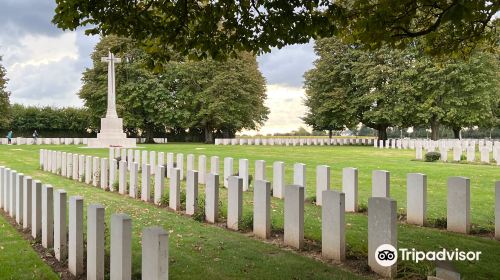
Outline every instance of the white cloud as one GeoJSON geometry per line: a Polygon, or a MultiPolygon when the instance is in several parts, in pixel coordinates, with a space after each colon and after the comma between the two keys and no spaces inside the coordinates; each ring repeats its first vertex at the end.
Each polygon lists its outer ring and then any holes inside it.
{"type": "Polygon", "coordinates": [[[270,109],[269,119],[259,131],[244,131],[240,134],[254,135],[258,133],[263,134],[289,132],[295,130],[301,126],[303,126],[307,128],[304,123],[300,118],[304,116],[306,108],[303,104],[303,100],[305,96],[305,91],[303,88],[278,85],[267,85],[267,93],[268,97],[265,103],[270,109]]]}
{"type": "Polygon", "coordinates": [[[62,33],[58,36],[51,36],[35,34],[28,34],[20,38],[17,44],[12,44],[5,47],[4,65],[7,70],[7,76],[10,80],[8,87],[12,94],[10,99],[14,103],[19,103],[31,105],[74,106],[81,106],[82,103],[76,95],[81,83],[80,78],[82,69],[76,69],[75,65],[79,62],[78,60],[80,55],[77,45],[77,32],[62,33]]]}
{"type": "Polygon", "coordinates": [[[11,46],[7,47],[7,51],[4,58],[6,65],[10,71],[15,71],[18,67],[22,68],[26,67],[35,66],[42,64],[56,63],[64,59],[77,60],[79,55],[76,43],[76,32],[66,32],[58,36],[34,35],[31,34],[21,37],[18,45],[11,46]]]}
{"type": "Polygon", "coordinates": [[[46,64],[32,65],[20,68],[14,71],[10,82],[11,98],[12,103],[19,103],[27,105],[47,105],[59,107],[74,106],[80,106],[83,104],[76,94],[81,86],[80,78],[81,74],[74,70],[74,64],[77,60],[62,60],[46,64]]]}

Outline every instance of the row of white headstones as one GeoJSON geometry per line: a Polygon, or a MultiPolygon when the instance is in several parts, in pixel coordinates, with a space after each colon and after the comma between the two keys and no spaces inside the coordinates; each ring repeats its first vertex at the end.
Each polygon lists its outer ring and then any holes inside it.
{"type": "MultiPolygon", "coordinates": [[[[304,241],[304,210],[306,165],[301,163],[294,164],[294,183],[285,187],[284,176],[285,166],[283,162],[274,162],[273,167],[273,182],[266,180],[266,165],[264,160],[257,160],[255,164],[254,201],[254,220],[253,230],[255,235],[262,238],[269,238],[271,230],[271,211],[270,204],[271,194],[275,197],[285,199],[284,208],[284,241],[286,245],[301,249],[304,241]]],[[[100,158],[54,151],[41,151],[41,166],[46,170],[116,192],[116,174],[118,174],[118,193],[138,198],[139,159],[140,151],[121,149],[122,159],[130,159],[129,161],[113,159],[110,165],[107,158],[100,158]],[[65,162],[66,170],[58,167],[58,162],[65,158],[69,159],[65,162]],[[127,190],[127,176],[129,180],[129,187],[127,190]]],[[[318,205],[322,205],[322,252],[325,257],[340,261],[345,260],[345,212],[356,212],[358,207],[358,170],[354,168],[343,168],[342,192],[330,190],[330,167],[322,164],[316,168],[316,200],[318,205]]],[[[391,244],[397,247],[397,212],[396,201],[390,198],[390,172],[376,169],[372,174],[372,196],[368,201],[369,224],[368,231],[369,248],[368,257],[370,267],[376,272],[384,276],[395,276],[395,267],[387,268],[380,266],[373,258],[377,247],[382,244],[391,244]]],[[[199,170],[194,170],[194,155],[188,155],[186,186],[186,214],[193,215],[198,207],[198,183],[205,184],[205,220],[210,223],[217,223],[219,199],[219,158],[215,156],[211,157],[210,173],[206,173],[206,157],[202,155],[198,157],[199,170]]],[[[470,232],[471,223],[470,214],[470,179],[462,177],[450,177],[448,181],[447,230],[466,234],[470,232]]],[[[233,158],[224,158],[224,185],[228,187],[228,196],[227,227],[237,231],[242,212],[242,192],[248,190],[248,159],[240,159],[238,176],[233,176],[233,158]]],[[[423,226],[426,221],[427,193],[427,176],[419,173],[409,173],[407,177],[407,223],[423,226]]],[[[158,152],[158,166],[151,168],[156,160],[156,152],[150,151],[150,164],[147,160],[148,151],[142,151],[142,169],[141,200],[151,201],[150,177],[153,169],[155,174],[153,203],[160,204],[164,190],[165,167],[163,163],[164,153],[158,152]]],[[[175,153],[167,153],[167,177],[169,177],[169,207],[176,211],[180,210],[180,192],[184,169],[184,154],[177,154],[177,162],[173,161],[175,153]]],[[[496,182],[495,237],[500,240],[500,182],[496,182]]],[[[109,154],[118,152],[113,149],[109,154]]]]}
{"type": "MultiPolygon", "coordinates": [[[[91,204],[87,207],[86,264],[84,266],[84,225],[83,198],[79,196],[70,196],[69,201],[69,211],[67,211],[67,192],[63,189],[55,189],[50,185],[41,182],[9,168],[0,165],[0,207],[24,229],[31,229],[31,235],[37,241],[41,240],[42,246],[47,249],[53,249],[55,258],[61,262],[67,261],[69,272],[76,276],[84,275],[86,270],[87,279],[104,279],[105,273],[105,206],[97,204],[91,204]]],[[[127,214],[111,214],[110,229],[110,279],[131,279],[132,271],[132,220],[127,214]]],[[[168,279],[168,234],[162,227],[147,227],[142,231],[142,279],[168,279]]]]}
{"type": "MultiPolygon", "coordinates": [[[[42,144],[49,145],[81,145],[79,144],[87,145],[89,140],[94,138],[37,138],[35,142],[34,138],[16,137],[12,139],[12,144],[19,145],[44,145],[42,144]]],[[[167,138],[154,138],[154,143],[160,143],[164,144],[168,142],[167,138]]],[[[0,138],[0,144],[8,144],[8,138],[0,138]]],[[[138,143],[144,143],[146,140],[146,138],[137,138],[138,143]]]]}
{"type": "Polygon", "coordinates": [[[465,150],[469,147],[480,150],[485,147],[492,151],[495,147],[500,145],[500,141],[496,141],[479,139],[441,139],[436,141],[428,139],[410,139],[407,138],[403,139],[389,139],[385,141],[381,140],[373,142],[374,147],[384,148],[401,149],[414,149],[418,147],[421,147],[429,151],[433,151],[441,149],[446,149],[450,150],[458,146],[465,150]]]}
{"type": "Polygon", "coordinates": [[[214,145],[269,145],[302,146],[321,145],[319,146],[328,145],[371,145],[374,141],[376,142],[374,138],[351,137],[335,138],[327,138],[295,137],[288,137],[284,138],[216,138],[214,145]]]}
{"type": "MultiPolygon", "coordinates": [[[[438,151],[440,154],[440,160],[444,162],[450,161],[448,158],[448,154],[450,150],[452,151],[453,161],[457,162],[462,160],[462,156],[465,152],[467,162],[476,162],[476,146],[474,145],[464,146],[457,144],[450,149],[448,146],[438,146],[438,151]]],[[[496,142],[491,148],[487,146],[479,146],[480,156],[479,161],[482,163],[490,163],[492,159],[496,162],[496,165],[500,165],[500,142],[496,142]]],[[[428,152],[434,152],[436,148],[435,146],[430,146],[424,147],[421,145],[416,145],[415,156],[417,160],[422,160],[424,156],[423,154],[424,148],[428,152]]]]}
{"type": "MultiPolygon", "coordinates": [[[[72,145],[70,144],[78,145],[82,144],[86,145],[89,138],[36,138],[36,142],[34,138],[16,137],[12,139],[12,144],[19,145],[44,145],[42,144],[49,145],[72,145]]],[[[8,144],[8,138],[0,138],[0,144],[8,144]]]]}

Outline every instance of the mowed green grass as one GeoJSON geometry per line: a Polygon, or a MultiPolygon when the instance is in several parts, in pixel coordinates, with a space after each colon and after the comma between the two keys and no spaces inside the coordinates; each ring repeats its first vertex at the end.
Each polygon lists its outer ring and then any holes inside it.
{"type": "MultiPolygon", "coordinates": [[[[219,227],[198,222],[190,218],[147,203],[114,193],[107,192],[42,171],[38,169],[38,147],[20,146],[0,146],[0,163],[32,177],[40,180],[44,183],[53,185],[55,189],[64,189],[68,192],[68,196],[81,195],[84,199],[85,214],[90,203],[99,203],[106,207],[107,236],[106,243],[106,251],[108,256],[106,260],[106,266],[109,270],[109,227],[110,215],[114,213],[125,213],[132,217],[133,231],[133,279],[140,279],[141,265],[141,233],[143,228],[150,226],[161,226],[170,232],[169,240],[170,274],[170,279],[332,279],[360,279],[365,278],[343,269],[297,254],[290,250],[283,250],[277,246],[254,239],[237,232],[229,231],[219,227]]],[[[11,270],[5,270],[5,279],[19,279],[11,270]]],[[[92,150],[65,147],[82,153],[87,152],[97,152],[92,150]]],[[[27,267],[19,266],[29,272],[36,268],[27,267]]],[[[20,254],[18,262],[22,262],[24,257],[20,254]]],[[[0,262],[1,267],[10,262],[0,262]]],[[[45,147],[49,148],[64,148],[62,147],[45,147]]],[[[39,280],[44,277],[34,277],[39,280]]]]}
{"type": "Polygon", "coordinates": [[[43,261],[33,249],[28,241],[21,236],[14,227],[12,227],[4,217],[0,214],[0,279],[59,279],[58,275],[43,261]]]}
{"type": "MultiPolygon", "coordinates": [[[[223,169],[223,158],[229,156],[235,158],[235,170],[237,170],[237,159],[246,158],[250,160],[251,173],[253,173],[254,160],[261,159],[266,160],[268,180],[272,180],[272,161],[282,161],[286,163],[287,183],[291,183],[293,163],[300,162],[307,164],[307,196],[315,196],[315,167],[322,164],[330,165],[332,172],[332,188],[341,189],[341,170],[345,167],[355,167],[359,169],[359,188],[360,202],[365,205],[371,193],[371,170],[382,169],[391,171],[391,197],[397,200],[400,212],[404,212],[406,201],[406,173],[418,172],[428,175],[428,216],[432,219],[446,217],[446,206],[447,178],[451,176],[463,176],[471,178],[471,197],[472,223],[491,229],[494,221],[494,183],[498,178],[500,169],[495,166],[474,165],[443,163],[430,163],[414,161],[414,151],[378,149],[371,147],[352,147],[346,146],[320,147],[236,146],[218,146],[198,144],[168,144],[166,145],[144,145],[145,149],[159,151],[210,156],[215,155],[220,157],[220,174],[223,169]]],[[[492,279],[500,274],[500,268],[497,264],[500,257],[500,242],[487,238],[449,233],[442,230],[399,224],[398,229],[398,246],[428,251],[441,249],[483,251],[479,262],[454,262],[464,277],[477,279],[492,279]]],[[[129,213],[140,212],[141,224],[150,223],[155,225],[155,218],[168,229],[187,219],[183,217],[173,223],[164,223],[162,214],[167,211],[142,203],[79,184],[38,170],[38,147],[20,146],[16,156],[12,157],[11,164],[5,162],[1,164],[16,165],[24,172],[34,174],[57,186],[63,186],[72,193],[84,193],[87,203],[89,198],[99,201],[108,207],[129,213]],[[150,216],[149,206],[161,216],[150,216]],[[130,209],[138,202],[137,209],[130,209]]],[[[367,250],[367,217],[363,214],[346,214],[348,258],[366,258],[367,250]]],[[[319,242],[321,238],[321,208],[307,203],[305,221],[305,238],[319,242]]],[[[398,262],[398,277],[422,277],[433,272],[434,264],[427,262],[420,263],[398,262]]],[[[42,146],[51,149],[108,157],[107,149],[88,149],[71,146],[42,146]]],[[[273,229],[283,229],[283,204],[281,200],[273,199],[272,204],[273,229]]],[[[246,216],[252,213],[252,193],[248,191],[245,195],[244,211],[246,216]]],[[[0,160],[13,153],[14,146],[0,148],[0,160]]],[[[227,235],[236,234],[220,229],[222,233],[212,242],[219,242],[227,235]]],[[[226,193],[222,188],[221,199],[224,209],[227,203],[226,193]]],[[[282,273],[269,272],[268,277],[281,278],[282,273]]],[[[254,239],[246,238],[244,244],[253,247],[254,239]]],[[[268,261],[260,255],[254,260],[259,263],[268,261]]],[[[239,243],[239,256],[247,255],[239,243]]],[[[200,270],[205,265],[213,266],[199,261],[200,270]]],[[[195,222],[196,226],[209,227],[195,222]]],[[[178,233],[185,238],[186,233],[178,233]]],[[[186,240],[179,242],[181,247],[186,240]]],[[[171,268],[175,270],[175,262],[171,268]]],[[[230,246],[224,246],[226,251],[230,246]]]]}

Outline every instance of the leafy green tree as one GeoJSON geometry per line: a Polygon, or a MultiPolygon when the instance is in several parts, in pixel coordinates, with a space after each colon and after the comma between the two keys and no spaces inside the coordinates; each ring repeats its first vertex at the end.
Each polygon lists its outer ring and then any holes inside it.
{"type": "MultiPolygon", "coordinates": [[[[9,109],[10,105],[9,101],[10,93],[6,88],[8,80],[6,76],[6,71],[2,64],[0,64],[0,127],[5,127],[8,125],[9,117],[9,109]]],[[[0,55],[0,62],[2,61],[2,57],[0,55]]]]}
{"type": "Polygon", "coordinates": [[[348,7],[348,18],[339,30],[340,36],[348,39],[352,42],[360,43],[366,45],[370,48],[378,48],[387,43],[393,47],[404,48],[411,46],[416,39],[422,43],[427,54],[448,54],[459,55],[468,54],[476,47],[477,43],[488,45],[492,48],[498,44],[498,30],[500,19],[494,17],[500,8],[500,1],[472,0],[468,1],[454,0],[450,1],[446,0],[384,0],[370,1],[358,0],[350,1],[340,1],[348,7]]]}
{"type": "Polygon", "coordinates": [[[379,139],[387,139],[387,128],[394,127],[426,126],[431,128],[431,139],[438,139],[439,127],[443,125],[451,128],[457,138],[461,128],[478,126],[488,128],[498,126],[500,94],[499,63],[498,55],[480,50],[474,52],[467,60],[450,58],[440,60],[428,56],[422,50],[423,45],[418,41],[413,42],[409,47],[403,50],[391,49],[384,47],[371,51],[359,48],[352,44],[345,44],[336,38],[317,40],[316,49],[319,58],[315,63],[315,68],[305,74],[307,113],[304,120],[315,129],[329,129],[328,125],[339,128],[346,128],[360,122],[369,127],[377,130],[379,139]]]}
{"type": "Polygon", "coordinates": [[[353,102],[353,96],[356,95],[355,76],[355,72],[345,71],[352,68],[358,59],[361,52],[355,48],[342,43],[341,41],[333,38],[317,40],[315,47],[315,52],[320,58],[314,62],[314,68],[305,73],[305,81],[306,97],[304,102],[305,106],[309,109],[303,119],[306,124],[310,126],[315,130],[328,130],[330,138],[334,130],[342,130],[356,125],[358,121],[357,115],[358,109],[353,102]]]}
{"type": "Polygon", "coordinates": [[[305,128],[301,126],[301,127],[298,128],[298,129],[291,132],[292,136],[310,136],[311,134],[310,132],[305,129],[305,128]]]}
{"type": "Polygon", "coordinates": [[[446,53],[466,50],[473,47],[476,43],[492,40],[497,29],[499,20],[492,17],[499,11],[500,2],[477,0],[468,1],[430,0],[380,0],[374,1],[354,0],[322,1],[298,0],[292,1],[250,0],[236,1],[230,0],[208,1],[177,0],[167,1],[150,0],[144,1],[56,0],[57,5],[53,21],[59,28],[73,30],[81,26],[89,26],[87,34],[116,35],[132,38],[142,43],[157,63],[171,59],[171,49],[181,54],[201,58],[209,56],[216,58],[245,51],[256,54],[270,51],[271,47],[281,47],[292,44],[308,42],[312,38],[316,39],[324,37],[341,36],[369,47],[377,47],[386,42],[396,46],[405,47],[414,37],[425,37],[428,52],[446,53]]]}
{"type": "Polygon", "coordinates": [[[362,54],[351,70],[355,73],[355,86],[356,90],[353,100],[354,105],[358,110],[358,120],[362,123],[371,128],[377,130],[379,139],[387,140],[387,128],[394,126],[412,126],[412,116],[417,112],[414,107],[415,101],[415,92],[411,84],[414,75],[407,75],[408,69],[411,69],[411,65],[414,60],[414,55],[411,48],[404,50],[393,49],[386,47],[382,47],[373,51],[362,51],[362,54]]]}
{"type": "Polygon", "coordinates": [[[456,59],[449,59],[442,61],[436,61],[423,55],[416,60],[414,70],[417,74],[412,85],[416,88],[418,102],[414,105],[418,108],[418,113],[414,118],[421,123],[431,127],[431,139],[439,139],[438,131],[441,125],[445,125],[453,130],[455,138],[459,138],[461,128],[477,126],[491,128],[498,125],[498,109],[500,105],[500,66],[498,58],[492,54],[484,52],[475,52],[468,60],[456,59]]]}
{"type": "Polygon", "coordinates": [[[149,55],[132,40],[113,36],[102,38],[92,55],[94,66],[84,72],[82,88],[79,95],[94,116],[94,123],[98,124],[100,118],[104,116],[106,111],[107,83],[107,65],[99,61],[110,49],[123,59],[123,63],[116,65],[116,79],[117,109],[119,116],[123,117],[126,130],[131,135],[143,135],[151,142],[154,134],[168,131],[180,134],[188,132],[204,134],[206,142],[213,142],[214,133],[218,133],[229,136],[242,129],[255,129],[267,120],[268,109],[264,105],[265,95],[265,81],[258,68],[255,57],[247,53],[241,53],[236,57],[223,62],[209,59],[200,61],[185,61],[178,55],[159,72],[150,70],[146,65],[149,55]]]}
{"type": "Polygon", "coordinates": [[[408,102],[413,98],[411,90],[405,89],[402,85],[406,83],[409,78],[402,74],[412,60],[410,55],[402,51],[383,47],[374,51],[366,51],[355,45],[346,44],[335,38],[317,40],[315,49],[319,58],[315,63],[315,68],[305,74],[306,97],[305,104],[308,108],[308,112],[303,120],[315,129],[330,130],[340,130],[354,127],[360,122],[369,127],[377,130],[380,139],[387,139],[386,131],[388,127],[408,122],[407,116],[412,112],[408,102]]]}
{"type": "Polygon", "coordinates": [[[179,71],[180,91],[187,114],[185,120],[185,127],[203,129],[206,142],[213,142],[213,132],[220,131],[224,137],[232,137],[238,131],[242,129],[256,129],[266,121],[269,110],[264,105],[265,95],[265,81],[259,70],[255,57],[246,53],[241,53],[238,58],[232,58],[224,62],[209,60],[194,62],[176,63],[179,71]]]}

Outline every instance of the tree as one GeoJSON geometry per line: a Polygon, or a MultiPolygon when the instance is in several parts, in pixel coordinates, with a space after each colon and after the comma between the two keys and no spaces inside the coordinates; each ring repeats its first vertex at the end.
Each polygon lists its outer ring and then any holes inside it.
{"type": "Polygon", "coordinates": [[[354,84],[355,78],[355,72],[345,71],[352,68],[354,64],[358,59],[360,52],[351,46],[346,45],[336,39],[330,38],[326,39],[318,40],[315,45],[315,51],[320,58],[313,63],[315,67],[304,74],[305,80],[304,84],[306,91],[306,96],[304,104],[308,109],[307,113],[303,119],[306,124],[310,126],[315,130],[328,130],[330,138],[334,130],[343,130],[356,124],[358,120],[356,115],[358,111],[351,98],[356,94],[356,88],[354,84]]]}
{"type": "Polygon", "coordinates": [[[371,128],[377,130],[379,139],[383,140],[387,140],[387,128],[394,126],[412,126],[412,117],[415,113],[415,109],[412,104],[415,104],[415,92],[410,83],[414,76],[406,74],[414,60],[414,54],[410,48],[403,50],[394,49],[386,47],[382,47],[373,51],[362,51],[362,54],[351,70],[355,73],[355,83],[356,91],[353,100],[354,105],[358,110],[358,120],[362,123],[371,128]]]}
{"type": "Polygon", "coordinates": [[[387,42],[395,46],[406,46],[414,37],[424,37],[427,43],[429,52],[440,53],[456,52],[472,48],[478,42],[492,41],[500,20],[492,18],[499,10],[500,2],[477,0],[466,1],[452,0],[387,0],[369,1],[359,0],[321,1],[299,0],[291,1],[251,0],[235,1],[231,0],[205,1],[180,0],[174,1],[108,1],[56,0],[57,5],[53,21],[59,28],[74,30],[81,26],[89,26],[87,34],[116,35],[132,38],[142,43],[157,64],[170,59],[172,50],[179,53],[199,58],[211,57],[218,58],[243,51],[247,51],[257,54],[270,51],[271,47],[281,47],[292,44],[308,42],[311,38],[316,39],[335,35],[350,39],[369,47],[378,47],[383,43],[387,42]]]}
{"type": "Polygon", "coordinates": [[[154,134],[169,131],[179,134],[185,134],[186,132],[203,133],[207,142],[212,142],[214,133],[232,135],[241,129],[255,129],[267,119],[268,110],[264,105],[265,95],[265,81],[258,69],[255,57],[247,53],[241,53],[238,57],[222,62],[209,59],[201,61],[185,61],[180,55],[176,55],[176,59],[167,63],[161,71],[155,72],[144,66],[150,56],[131,39],[109,36],[101,39],[92,55],[94,66],[84,72],[82,89],[79,93],[85,104],[93,114],[95,124],[105,115],[107,91],[107,65],[99,61],[110,49],[123,59],[123,63],[116,64],[116,79],[117,109],[119,116],[123,118],[127,133],[133,135],[141,135],[151,142],[154,134]]]}
{"type": "Polygon", "coordinates": [[[315,68],[305,74],[307,114],[304,121],[314,128],[327,129],[329,124],[339,128],[346,127],[360,122],[369,127],[377,130],[379,139],[387,139],[387,128],[394,127],[426,126],[431,128],[431,139],[438,139],[439,128],[443,125],[451,128],[457,138],[461,128],[477,126],[487,128],[498,126],[500,94],[499,63],[498,52],[490,53],[479,49],[472,54],[468,60],[451,58],[445,59],[437,59],[426,55],[420,41],[416,41],[404,50],[391,49],[384,47],[371,51],[359,48],[353,44],[346,44],[335,38],[317,40],[315,49],[319,57],[315,64],[315,68]]]}
{"type": "Polygon", "coordinates": [[[357,0],[341,2],[350,5],[348,9],[350,18],[346,22],[339,30],[342,37],[349,38],[351,42],[355,42],[378,48],[387,43],[393,47],[404,48],[411,46],[416,39],[422,43],[427,54],[468,54],[478,45],[488,45],[492,47],[498,46],[497,32],[500,22],[500,18],[493,19],[500,8],[500,1],[472,0],[468,1],[458,0],[384,0],[370,1],[357,0]]]}
{"type": "Polygon", "coordinates": [[[216,61],[210,59],[203,61],[189,61],[182,63],[175,63],[178,70],[178,75],[177,79],[180,98],[182,98],[186,114],[184,121],[184,127],[203,129],[205,136],[205,142],[213,142],[213,133],[218,131],[222,133],[224,137],[234,137],[235,133],[243,129],[256,129],[266,121],[269,109],[263,105],[266,98],[265,87],[265,80],[259,70],[255,57],[247,53],[241,53],[238,58],[232,58],[224,62],[216,61]]]}
{"type": "MultiPolygon", "coordinates": [[[[6,71],[4,67],[0,63],[0,127],[5,127],[8,125],[9,119],[9,109],[10,105],[9,101],[10,93],[6,88],[8,80],[6,76],[6,71]]],[[[0,62],[2,61],[2,57],[0,55],[0,62]]]]}
{"type": "Polygon", "coordinates": [[[317,40],[315,50],[319,57],[315,64],[315,68],[305,73],[306,97],[305,105],[309,108],[304,120],[315,129],[338,130],[354,127],[360,122],[378,131],[379,139],[387,139],[386,129],[393,125],[400,125],[407,122],[407,117],[412,111],[408,101],[412,99],[411,91],[402,86],[409,79],[402,74],[407,68],[412,59],[409,53],[384,47],[374,51],[366,51],[353,44],[346,44],[335,38],[317,40]]]}
{"type": "Polygon", "coordinates": [[[414,118],[421,123],[431,126],[431,139],[435,140],[439,138],[438,134],[440,125],[449,126],[453,131],[455,138],[459,138],[461,129],[465,127],[472,127],[477,126],[491,128],[498,124],[498,109],[500,105],[500,64],[498,58],[492,54],[484,52],[475,52],[468,60],[456,59],[449,59],[442,61],[436,61],[422,54],[415,63],[415,77],[413,85],[416,89],[416,94],[418,113],[414,118]]]}

